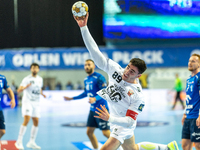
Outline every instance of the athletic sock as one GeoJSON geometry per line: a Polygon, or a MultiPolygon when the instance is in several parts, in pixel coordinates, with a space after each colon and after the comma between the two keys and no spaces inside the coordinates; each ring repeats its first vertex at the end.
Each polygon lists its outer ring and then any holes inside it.
{"type": "Polygon", "coordinates": [[[138,143],[139,149],[140,150],[168,150],[168,149],[167,145],[154,143],[148,142],[140,142],[142,143],[138,143]]]}
{"type": "Polygon", "coordinates": [[[22,125],[21,126],[19,131],[18,140],[16,141],[22,141],[23,139],[23,137],[26,131],[27,127],[22,125]]]}
{"type": "Polygon", "coordinates": [[[31,134],[30,141],[35,142],[36,137],[38,132],[38,127],[37,127],[33,125],[31,129],[31,134]]]}

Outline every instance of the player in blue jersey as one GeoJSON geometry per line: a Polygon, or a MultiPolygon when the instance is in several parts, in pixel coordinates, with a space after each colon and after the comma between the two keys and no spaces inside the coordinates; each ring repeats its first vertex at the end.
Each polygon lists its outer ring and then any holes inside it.
{"type": "Polygon", "coordinates": [[[110,127],[108,121],[105,121],[101,119],[95,118],[94,119],[96,108],[96,107],[100,108],[100,105],[106,105],[104,106],[108,109],[107,101],[106,101],[99,96],[98,96],[96,92],[104,88],[106,88],[106,80],[103,75],[94,71],[95,67],[93,60],[89,59],[85,61],[85,65],[84,68],[86,72],[89,75],[85,78],[84,82],[85,88],[83,93],[77,96],[71,98],[65,96],[64,99],[67,100],[74,100],[81,99],[87,97],[89,97],[89,102],[91,105],[89,114],[87,122],[87,134],[94,148],[94,149],[98,149],[98,142],[96,136],[94,135],[94,131],[97,127],[98,128],[101,130],[102,130],[103,135],[109,138],[110,134],[110,127]]]}
{"type": "MultiPolygon", "coordinates": [[[[0,101],[2,97],[2,90],[4,89],[6,90],[8,94],[10,99],[11,99],[10,104],[11,108],[14,108],[15,106],[15,99],[13,91],[11,89],[8,84],[5,76],[4,75],[0,75],[0,101]]],[[[4,117],[1,105],[0,106],[0,140],[1,138],[5,133],[5,124],[4,117]]]]}
{"type": "Polygon", "coordinates": [[[182,131],[182,146],[183,150],[190,150],[194,144],[192,144],[194,141],[196,150],[200,150],[200,74],[199,70],[200,64],[200,55],[196,54],[193,54],[190,58],[188,64],[188,70],[191,71],[191,76],[187,79],[186,86],[186,107],[183,115],[182,122],[183,126],[182,131]]]}

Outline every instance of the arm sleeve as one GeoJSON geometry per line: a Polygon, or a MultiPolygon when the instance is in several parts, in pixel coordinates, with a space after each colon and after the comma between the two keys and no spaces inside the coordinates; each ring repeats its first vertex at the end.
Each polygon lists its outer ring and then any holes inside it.
{"type": "Polygon", "coordinates": [[[73,100],[81,99],[87,97],[87,94],[85,90],[84,91],[84,92],[77,96],[73,97],[73,100]]]}
{"type": "Polygon", "coordinates": [[[96,101],[103,99],[97,94],[95,97],[96,99],[96,101]]]}
{"type": "Polygon", "coordinates": [[[89,52],[96,65],[101,69],[105,71],[105,70],[107,67],[107,61],[108,61],[105,56],[101,53],[96,43],[92,37],[89,31],[87,26],[82,27],[79,29],[81,29],[81,33],[85,44],[87,49],[88,49],[89,52]]]}
{"type": "Polygon", "coordinates": [[[136,121],[130,117],[126,116],[127,117],[115,117],[110,115],[110,117],[108,121],[111,123],[124,127],[128,128],[131,127],[135,122],[136,124],[136,121]]]}
{"type": "Polygon", "coordinates": [[[9,86],[7,82],[7,79],[5,77],[4,83],[4,87],[2,87],[6,90],[8,87],[9,89],[9,86]]]}

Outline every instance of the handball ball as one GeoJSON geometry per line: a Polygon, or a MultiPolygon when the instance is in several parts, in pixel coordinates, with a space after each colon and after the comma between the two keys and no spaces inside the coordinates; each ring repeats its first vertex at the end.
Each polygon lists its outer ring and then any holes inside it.
{"type": "Polygon", "coordinates": [[[81,1],[77,1],[79,2],[74,3],[72,7],[72,11],[73,15],[77,18],[80,18],[85,17],[88,11],[88,6],[85,2],[81,1]]]}

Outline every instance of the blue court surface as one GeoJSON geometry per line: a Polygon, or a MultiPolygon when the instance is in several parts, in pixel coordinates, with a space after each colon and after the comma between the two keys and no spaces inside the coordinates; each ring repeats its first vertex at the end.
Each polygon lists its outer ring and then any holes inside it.
{"type": "MultiPolygon", "coordinates": [[[[63,95],[69,96],[73,96],[82,92],[80,91],[43,91],[47,95],[47,99],[41,98],[41,118],[40,118],[38,135],[36,139],[36,143],[40,146],[42,150],[92,150],[92,147],[88,138],[86,134],[86,129],[85,125],[89,111],[90,104],[88,102],[87,98],[82,100],[70,101],[67,102],[63,100],[63,95]]],[[[135,137],[136,143],[146,141],[158,143],[166,144],[174,140],[176,140],[181,150],[181,133],[182,127],[181,122],[183,111],[180,103],[177,103],[175,110],[171,110],[173,98],[166,90],[144,90],[146,98],[146,105],[143,112],[138,116],[138,125],[135,130],[135,137]]],[[[16,107],[18,108],[12,109],[7,108],[3,110],[5,118],[6,124],[6,134],[2,137],[2,142],[4,142],[5,150],[16,150],[13,146],[13,141],[17,140],[19,129],[23,121],[21,114],[21,107],[16,107]],[[9,146],[5,147],[7,143],[9,146]]],[[[25,150],[30,150],[25,146],[29,140],[32,121],[30,121],[23,140],[23,143],[25,150]]],[[[95,129],[95,134],[99,142],[100,147],[106,140],[102,133],[99,129],[95,129]]]]}

